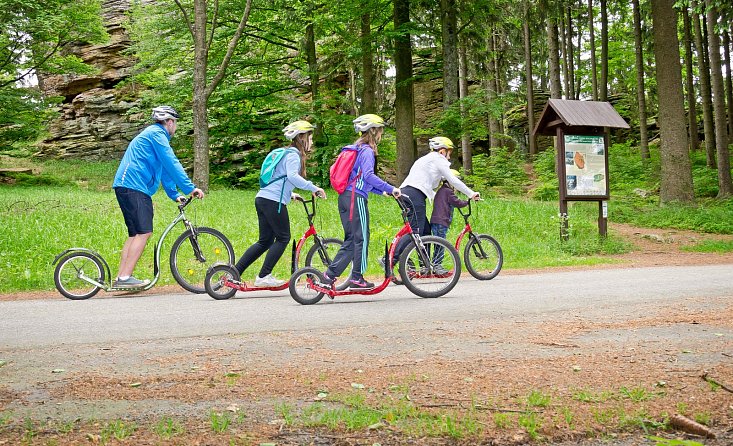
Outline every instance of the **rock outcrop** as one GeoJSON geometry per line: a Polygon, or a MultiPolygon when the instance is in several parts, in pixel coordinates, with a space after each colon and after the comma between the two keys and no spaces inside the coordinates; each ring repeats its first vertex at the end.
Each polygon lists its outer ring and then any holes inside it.
{"type": "Polygon", "coordinates": [[[102,5],[104,22],[110,38],[107,43],[99,45],[80,43],[66,50],[95,68],[97,73],[85,75],[39,75],[39,85],[46,95],[64,97],[59,109],[61,116],[49,124],[50,136],[38,144],[39,156],[84,159],[106,159],[119,158],[129,142],[141,128],[141,116],[129,115],[129,110],[138,105],[132,88],[119,89],[114,87],[131,75],[135,62],[134,58],[125,54],[131,43],[123,24],[125,13],[130,9],[130,0],[104,0],[102,5]]]}

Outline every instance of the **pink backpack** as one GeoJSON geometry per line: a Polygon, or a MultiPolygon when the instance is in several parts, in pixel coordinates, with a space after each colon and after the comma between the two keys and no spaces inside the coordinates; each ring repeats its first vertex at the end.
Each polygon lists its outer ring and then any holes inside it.
{"type": "Polygon", "coordinates": [[[359,147],[349,145],[343,148],[330,168],[330,182],[333,188],[337,193],[342,194],[349,185],[355,184],[361,173],[360,171],[350,183],[349,178],[352,171],[359,152],[359,147]]]}

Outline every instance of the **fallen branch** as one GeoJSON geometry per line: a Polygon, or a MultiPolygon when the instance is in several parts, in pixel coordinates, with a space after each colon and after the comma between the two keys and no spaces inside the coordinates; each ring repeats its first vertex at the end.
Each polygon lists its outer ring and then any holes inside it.
{"type": "Polygon", "coordinates": [[[716,438],[716,435],[707,427],[680,414],[675,414],[670,419],[671,426],[679,430],[681,430],[687,433],[709,438],[716,438]]]}
{"type": "Polygon", "coordinates": [[[733,389],[721,383],[710,377],[709,377],[707,372],[703,373],[702,378],[703,379],[709,383],[717,386],[731,393],[733,393],[733,389]]]}

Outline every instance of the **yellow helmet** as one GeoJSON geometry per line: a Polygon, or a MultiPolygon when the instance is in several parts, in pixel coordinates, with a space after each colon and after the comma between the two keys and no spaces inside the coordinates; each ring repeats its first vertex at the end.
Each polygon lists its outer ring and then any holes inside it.
{"type": "Polygon", "coordinates": [[[429,140],[429,146],[432,151],[437,151],[442,148],[446,148],[453,151],[454,146],[453,142],[449,138],[445,137],[434,137],[429,140]]]}
{"type": "Polygon", "coordinates": [[[354,128],[357,133],[361,133],[366,131],[371,128],[378,127],[384,127],[385,125],[384,119],[379,116],[375,114],[366,114],[360,116],[353,120],[354,128]]]}
{"type": "Polygon", "coordinates": [[[458,170],[454,169],[450,169],[450,171],[455,177],[459,179],[461,178],[461,174],[458,170]]]}
{"type": "Polygon", "coordinates": [[[315,126],[309,122],[304,120],[300,120],[292,123],[287,126],[282,130],[285,136],[289,140],[293,140],[298,134],[311,132],[315,130],[315,126]]]}

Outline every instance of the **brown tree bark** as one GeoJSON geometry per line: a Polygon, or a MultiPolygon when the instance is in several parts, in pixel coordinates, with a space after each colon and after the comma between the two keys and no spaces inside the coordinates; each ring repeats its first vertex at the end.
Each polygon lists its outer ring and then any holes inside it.
{"type": "Polygon", "coordinates": [[[207,20],[207,7],[206,0],[194,0],[194,15],[192,23],[186,9],[178,0],[174,0],[182,15],[194,42],[194,61],[192,107],[194,139],[193,145],[194,151],[194,166],[193,183],[207,192],[209,183],[209,148],[208,115],[207,108],[209,98],[224,77],[234,52],[241,38],[250,14],[252,0],[246,0],[245,9],[235,32],[229,41],[226,53],[211,81],[207,83],[208,59],[210,45],[213,38],[213,28],[208,40],[206,32],[207,20]]]}
{"type": "Polygon", "coordinates": [[[560,78],[560,67],[558,43],[558,34],[557,30],[556,19],[553,12],[548,12],[547,21],[547,37],[549,57],[550,89],[550,97],[558,99],[562,97],[560,78]]]}
{"type": "Polygon", "coordinates": [[[589,33],[589,39],[591,58],[591,69],[590,67],[592,83],[592,100],[597,101],[598,99],[598,82],[597,73],[596,50],[594,22],[594,15],[593,0],[588,0],[589,33]]]}
{"type": "Polygon", "coordinates": [[[559,26],[559,48],[561,52],[561,59],[562,79],[563,91],[565,94],[567,99],[570,99],[569,66],[572,62],[569,60],[568,51],[568,44],[569,40],[565,20],[565,15],[563,11],[558,20],[559,26]]]}
{"type": "Polygon", "coordinates": [[[569,67],[568,77],[569,89],[567,92],[568,99],[576,99],[575,78],[575,51],[573,41],[573,29],[572,8],[570,5],[566,8],[567,14],[567,59],[569,67]]]}
{"type": "Polygon", "coordinates": [[[688,109],[688,123],[689,147],[691,151],[697,151],[699,148],[699,142],[697,116],[697,98],[695,92],[693,70],[693,65],[694,55],[692,51],[692,28],[688,8],[682,8],[683,22],[683,31],[685,51],[686,82],[686,89],[688,109]]]}
{"type": "Polygon", "coordinates": [[[398,34],[395,38],[395,56],[394,60],[396,72],[395,83],[395,121],[397,144],[397,174],[400,183],[407,176],[416,156],[416,151],[413,134],[414,112],[412,50],[410,36],[406,28],[410,21],[410,0],[394,0],[394,9],[393,16],[394,28],[398,34]]]}
{"type": "MultiPolygon", "coordinates": [[[[486,38],[487,42],[487,48],[489,48],[489,53],[487,63],[487,79],[484,81],[487,100],[492,106],[496,101],[498,93],[496,89],[496,79],[498,75],[494,61],[496,56],[495,41],[493,37],[494,30],[491,26],[491,31],[486,38]]],[[[491,111],[488,116],[489,142],[490,148],[499,147],[499,142],[498,137],[500,132],[498,120],[491,111]]]]}
{"type": "Polygon", "coordinates": [[[723,41],[724,53],[726,56],[724,63],[727,75],[726,80],[726,91],[728,111],[728,132],[729,144],[733,139],[733,78],[731,57],[733,56],[732,51],[730,34],[726,29],[723,33],[723,41]]]}
{"type": "Polygon", "coordinates": [[[687,145],[685,116],[683,102],[679,44],[677,33],[677,17],[674,7],[674,0],[651,0],[655,59],[657,70],[657,78],[659,102],[659,112],[661,171],[660,200],[663,204],[675,201],[689,203],[694,201],[691,165],[687,145]]]}
{"type": "Polygon", "coordinates": [[[691,17],[695,38],[695,45],[698,56],[698,65],[700,92],[702,103],[704,134],[707,162],[707,166],[714,169],[716,165],[715,154],[715,141],[711,94],[710,87],[710,73],[707,60],[705,56],[705,47],[699,15],[697,13],[697,4],[696,0],[691,0],[691,17]]]}
{"type": "Polygon", "coordinates": [[[715,132],[715,142],[717,158],[719,192],[717,198],[727,198],[733,195],[733,182],[731,178],[730,161],[730,154],[728,146],[728,138],[724,88],[720,50],[720,38],[716,29],[718,18],[717,8],[711,0],[706,0],[706,17],[710,63],[711,83],[712,89],[715,132]]]}
{"type": "Polygon", "coordinates": [[[632,0],[635,45],[636,51],[637,85],[637,95],[639,115],[640,141],[640,149],[642,161],[650,158],[648,146],[646,101],[645,88],[644,61],[643,60],[643,48],[639,0],[632,0]]]}
{"type": "MultiPolygon", "coordinates": [[[[468,96],[468,80],[467,43],[465,38],[459,38],[459,95],[461,100],[468,96]]],[[[470,135],[462,131],[461,140],[461,148],[463,171],[464,175],[471,175],[473,171],[472,168],[472,148],[470,135]]],[[[466,106],[461,102],[461,115],[465,118],[467,114],[466,106]]]]}
{"type": "Polygon", "coordinates": [[[457,14],[455,0],[440,0],[443,54],[443,109],[447,110],[453,103],[457,101],[459,96],[458,85],[458,63],[457,22],[457,14]]]}
{"type": "Polygon", "coordinates": [[[607,0],[600,0],[601,14],[601,73],[599,97],[599,101],[607,101],[608,97],[608,23],[607,0]]]}
{"type": "Polygon", "coordinates": [[[529,0],[524,0],[524,14],[523,29],[524,43],[525,65],[525,79],[527,100],[526,115],[527,113],[528,127],[527,131],[528,137],[528,151],[531,157],[537,154],[536,140],[533,135],[535,125],[534,110],[534,100],[533,81],[532,64],[531,35],[529,26],[530,16],[530,5],[529,0]]]}
{"type": "Polygon", "coordinates": [[[376,112],[376,80],[373,59],[374,58],[371,39],[371,15],[368,11],[361,15],[361,36],[363,88],[361,98],[362,102],[361,113],[363,114],[376,112]]]}

